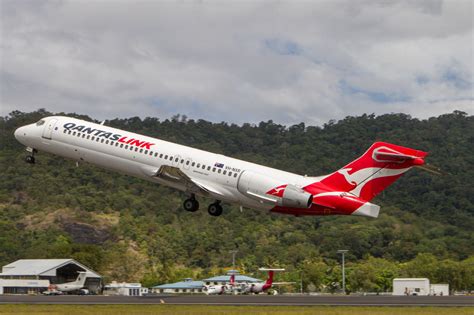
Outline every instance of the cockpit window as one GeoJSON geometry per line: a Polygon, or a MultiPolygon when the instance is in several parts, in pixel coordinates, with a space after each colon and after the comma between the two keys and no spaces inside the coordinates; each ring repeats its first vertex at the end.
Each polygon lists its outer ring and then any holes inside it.
{"type": "Polygon", "coordinates": [[[45,122],[46,121],[42,119],[40,120],[36,123],[36,126],[40,126],[44,124],[45,122]]]}

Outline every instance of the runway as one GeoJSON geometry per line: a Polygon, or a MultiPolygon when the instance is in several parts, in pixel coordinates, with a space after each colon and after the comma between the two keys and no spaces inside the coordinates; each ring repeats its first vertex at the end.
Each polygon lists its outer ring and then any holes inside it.
{"type": "Polygon", "coordinates": [[[183,305],[231,305],[292,306],[312,306],[316,305],[325,306],[435,306],[452,307],[467,306],[474,307],[474,296],[308,296],[310,295],[297,296],[277,295],[279,296],[259,295],[240,295],[234,296],[228,295],[220,296],[190,295],[167,295],[138,297],[118,296],[76,296],[72,295],[58,296],[34,296],[10,295],[8,296],[0,296],[0,304],[160,304],[183,305]]]}

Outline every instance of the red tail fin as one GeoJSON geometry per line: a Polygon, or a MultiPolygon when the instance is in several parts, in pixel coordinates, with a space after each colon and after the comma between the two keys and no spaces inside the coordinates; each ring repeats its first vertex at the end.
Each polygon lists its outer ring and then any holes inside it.
{"type": "Polygon", "coordinates": [[[273,282],[274,271],[273,270],[269,270],[269,274],[268,274],[269,276],[265,283],[266,285],[270,285],[271,286],[273,282]]]}
{"type": "MultiPolygon", "coordinates": [[[[428,154],[425,152],[383,142],[376,142],[360,157],[337,171],[323,178],[320,183],[334,191],[350,192],[365,201],[369,201],[383,190],[390,185],[413,166],[425,164],[423,158],[428,154]]],[[[308,185],[310,191],[312,185],[308,185]]]]}

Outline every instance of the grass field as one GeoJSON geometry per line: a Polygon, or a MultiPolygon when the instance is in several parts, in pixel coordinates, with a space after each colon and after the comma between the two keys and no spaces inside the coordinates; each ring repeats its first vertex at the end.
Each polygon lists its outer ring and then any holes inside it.
{"type": "Polygon", "coordinates": [[[218,315],[222,314],[231,315],[253,314],[262,315],[278,315],[295,314],[307,315],[311,314],[320,315],[425,315],[474,315],[474,307],[361,307],[351,307],[339,306],[335,307],[325,306],[236,306],[203,306],[199,305],[189,306],[159,305],[0,305],[0,314],[4,314],[21,315],[25,314],[54,315],[65,314],[69,315],[116,314],[165,314],[182,315],[195,314],[202,315],[207,314],[218,315]]]}

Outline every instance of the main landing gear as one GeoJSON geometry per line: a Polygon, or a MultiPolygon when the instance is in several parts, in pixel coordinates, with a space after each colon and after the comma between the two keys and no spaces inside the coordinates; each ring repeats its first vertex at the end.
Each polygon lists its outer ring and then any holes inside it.
{"type": "Polygon", "coordinates": [[[35,159],[34,154],[38,152],[37,151],[36,149],[28,148],[26,150],[31,153],[31,154],[25,157],[25,162],[29,163],[30,164],[35,164],[35,159]]]}
{"type": "Polygon", "coordinates": [[[209,205],[208,208],[208,213],[212,216],[219,216],[222,214],[223,210],[221,204],[220,206],[220,201],[216,201],[216,202],[209,205]]]}
{"type": "MultiPolygon", "coordinates": [[[[186,199],[183,203],[183,207],[186,211],[193,212],[197,211],[199,208],[199,203],[196,199],[194,194],[192,194],[190,198],[186,199]]],[[[216,201],[208,206],[208,213],[212,216],[219,216],[222,214],[223,210],[219,200],[216,201]]]]}
{"type": "Polygon", "coordinates": [[[195,195],[193,193],[190,198],[185,200],[183,203],[183,207],[186,211],[193,212],[197,211],[199,208],[199,202],[195,199],[195,195]]]}

